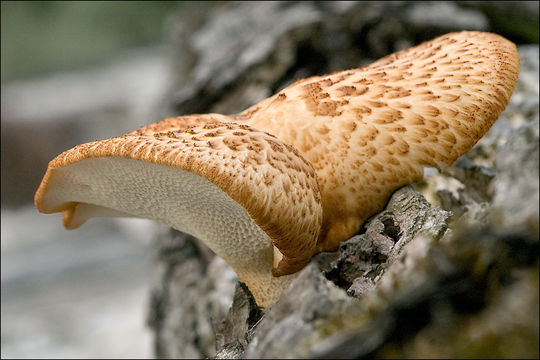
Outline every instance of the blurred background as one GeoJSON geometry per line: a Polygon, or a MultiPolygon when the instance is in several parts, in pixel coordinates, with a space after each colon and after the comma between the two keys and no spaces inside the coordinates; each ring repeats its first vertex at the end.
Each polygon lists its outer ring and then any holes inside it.
{"type": "MultiPolygon", "coordinates": [[[[143,220],[93,221],[77,231],[63,230],[60,216],[38,214],[33,205],[33,195],[50,160],[59,153],[80,143],[121,134],[144,124],[157,121],[154,108],[167,86],[169,67],[166,30],[167,19],[181,13],[185,3],[173,1],[100,2],[39,1],[1,1],[1,8],[1,226],[1,358],[78,358],[120,357],[143,358],[152,356],[151,334],[145,323],[151,272],[153,224],[143,220]]],[[[202,11],[213,3],[191,4],[202,11]]]]}
{"type": "Polygon", "coordinates": [[[527,57],[522,64],[525,88],[515,108],[532,108],[538,119],[538,95],[538,2],[406,2],[197,2],[151,1],[121,2],[1,1],[1,357],[54,357],[59,358],[152,357],[154,344],[146,320],[152,274],[153,238],[165,228],[148,221],[125,219],[94,219],[75,231],[63,230],[60,215],[39,215],[33,205],[33,196],[50,160],[63,151],[81,143],[119,135],[168,116],[200,112],[234,113],[270,95],[299,78],[354,67],[450,31],[475,30],[496,32],[515,42],[527,57]]]}

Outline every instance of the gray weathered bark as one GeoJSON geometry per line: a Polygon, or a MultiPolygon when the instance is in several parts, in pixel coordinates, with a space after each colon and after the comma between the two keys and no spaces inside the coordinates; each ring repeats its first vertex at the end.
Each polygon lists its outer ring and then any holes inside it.
{"type": "MultiPolygon", "coordinates": [[[[149,321],[154,332],[157,357],[213,357],[217,358],[298,357],[538,357],[538,50],[538,46],[520,46],[521,71],[518,85],[506,111],[476,147],[441,174],[432,174],[419,184],[396,190],[384,211],[368,220],[359,234],[342,243],[337,252],[319,254],[299,274],[275,306],[260,314],[247,288],[238,282],[232,269],[193,238],[174,231],[161,235],[156,243],[156,267],[149,321]]],[[[360,65],[367,56],[376,57],[450,31],[464,29],[490,30],[490,14],[455,3],[359,3],[269,3],[257,8],[247,4],[233,4],[214,11],[196,25],[188,37],[176,36],[177,45],[191,61],[176,66],[183,69],[168,100],[168,114],[217,111],[232,112],[241,110],[297,78],[360,65]],[[431,18],[416,16],[429,6],[431,18]]],[[[184,34],[189,30],[176,26],[173,30],[184,34]]]]}

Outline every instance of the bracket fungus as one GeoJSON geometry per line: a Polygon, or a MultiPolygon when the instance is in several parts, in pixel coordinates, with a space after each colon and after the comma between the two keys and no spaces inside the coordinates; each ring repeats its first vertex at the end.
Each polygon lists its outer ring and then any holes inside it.
{"type": "Polygon", "coordinates": [[[355,234],[367,218],[382,209],[394,190],[422,179],[424,167],[444,168],[465,153],[484,135],[506,106],[517,80],[519,61],[515,45],[498,35],[480,32],[460,32],[446,35],[385,57],[366,67],[299,80],[278,93],[235,115],[207,114],[168,118],[119,137],[82,144],[61,154],[51,161],[35,196],[36,208],[43,213],[63,212],[63,225],[72,230],[95,216],[128,216],[152,219],[198,237],[212,250],[230,264],[263,309],[273,305],[294,276],[318,252],[335,250],[340,242],[355,234]]]}

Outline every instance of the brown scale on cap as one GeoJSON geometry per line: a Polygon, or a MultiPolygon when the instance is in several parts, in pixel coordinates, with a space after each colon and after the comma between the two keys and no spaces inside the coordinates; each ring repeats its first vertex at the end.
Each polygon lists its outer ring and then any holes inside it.
{"type": "Polygon", "coordinates": [[[66,228],[77,228],[88,218],[96,216],[134,216],[150,218],[197,236],[229,263],[248,286],[261,306],[271,306],[291,280],[291,274],[299,270],[319,251],[335,250],[340,242],[355,234],[366,219],[382,209],[393,191],[401,186],[421,180],[424,166],[440,168],[449,165],[471,148],[490,127],[506,106],[517,80],[519,62],[515,46],[504,38],[490,33],[463,32],[449,34],[386,57],[366,67],[301,80],[237,115],[199,114],[166,119],[122,136],[77,146],[52,160],[35,197],[37,209],[47,213],[62,211],[66,228]]]}

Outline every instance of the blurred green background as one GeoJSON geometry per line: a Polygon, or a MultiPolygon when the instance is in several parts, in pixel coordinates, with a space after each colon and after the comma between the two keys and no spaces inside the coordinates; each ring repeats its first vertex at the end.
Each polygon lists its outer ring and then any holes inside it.
{"type": "MultiPolygon", "coordinates": [[[[93,64],[133,47],[162,42],[164,38],[164,25],[167,15],[193,4],[178,1],[7,1],[1,1],[1,82],[17,79],[31,77],[53,71],[62,70],[93,64]]],[[[212,6],[216,2],[197,2],[201,9],[212,6]]]]}

